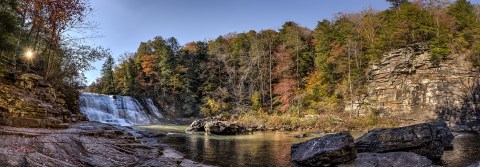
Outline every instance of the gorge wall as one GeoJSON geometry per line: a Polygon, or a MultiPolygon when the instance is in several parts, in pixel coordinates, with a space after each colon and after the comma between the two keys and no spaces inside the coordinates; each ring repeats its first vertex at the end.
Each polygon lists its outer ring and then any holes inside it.
{"type": "Polygon", "coordinates": [[[84,117],[80,112],[70,105],[73,101],[69,100],[70,98],[45,81],[43,77],[29,73],[23,73],[15,74],[11,73],[6,77],[0,78],[0,125],[5,125],[23,127],[36,127],[34,128],[47,127],[60,128],[67,127],[69,123],[70,123],[86,119],[84,117]]]}
{"type": "Polygon", "coordinates": [[[367,75],[368,81],[366,87],[368,92],[352,103],[347,102],[345,110],[351,112],[361,115],[367,114],[373,112],[382,116],[389,115],[410,115],[405,119],[411,119],[424,121],[434,119],[444,119],[449,123],[452,128],[458,128],[466,130],[479,130],[479,116],[480,112],[478,104],[480,100],[480,87],[479,72],[472,67],[470,62],[466,60],[465,55],[460,54],[450,55],[436,65],[431,61],[427,45],[416,44],[400,49],[396,50],[384,56],[380,62],[371,65],[367,75]]]}

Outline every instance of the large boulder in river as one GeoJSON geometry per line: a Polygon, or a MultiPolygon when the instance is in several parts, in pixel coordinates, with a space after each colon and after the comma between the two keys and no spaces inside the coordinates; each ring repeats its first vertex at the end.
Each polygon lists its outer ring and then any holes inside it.
{"type": "Polygon", "coordinates": [[[353,162],[346,164],[341,164],[337,166],[339,167],[394,167],[398,166],[407,167],[429,167],[433,166],[432,161],[425,157],[414,153],[408,152],[392,152],[388,153],[361,153],[357,154],[357,158],[353,162]]]}
{"type": "Polygon", "coordinates": [[[292,160],[296,165],[301,166],[327,166],[345,163],[354,160],[356,156],[356,150],[353,138],[350,133],[346,132],[340,132],[342,133],[330,134],[322,137],[316,138],[300,143],[292,145],[292,150],[291,152],[292,160]]]}
{"type": "Polygon", "coordinates": [[[209,120],[207,118],[203,119],[196,120],[186,129],[186,131],[197,132],[201,131],[205,131],[205,123],[209,120]]]}
{"type": "Polygon", "coordinates": [[[210,122],[206,122],[204,128],[206,132],[219,135],[232,135],[241,134],[246,132],[246,128],[242,125],[236,122],[220,121],[208,121],[210,122]]]}
{"type": "Polygon", "coordinates": [[[428,123],[418,124],[405,127],[395,128],[375,129],[360,137],[355,143],[358,152],[376,152],[378,153],[403,151],[408,152],[413,152],[417,154],[425,156],[433,160],[436,160],[441,158],[446,147],[449,147],[454,137],[447,126],[445,122],[430,122],[428,123]]]}

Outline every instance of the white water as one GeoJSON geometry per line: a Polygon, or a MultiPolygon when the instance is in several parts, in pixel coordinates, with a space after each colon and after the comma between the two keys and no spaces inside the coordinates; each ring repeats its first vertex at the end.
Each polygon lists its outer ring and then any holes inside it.
{"type": "Polygon", "coordinates": [[[159,118],[163,118],[151,99],[137,99],[132,97],[126,96],[115,96],[99,94],[87,93],[81,93],[80,98],[80,108],[81,112],[85,114],[90,121],[95,121],[112,124],[116,124],[124,126],[135,125],[148,125],[159,124],[160,122],[159,118]],[[144,105],[139,101],[142,100],[144,105]]]}

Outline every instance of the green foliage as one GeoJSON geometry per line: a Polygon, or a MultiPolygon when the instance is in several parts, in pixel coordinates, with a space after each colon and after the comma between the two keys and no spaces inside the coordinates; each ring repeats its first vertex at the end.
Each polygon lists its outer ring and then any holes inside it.
{"type": "Polygon", "coordinates": [[[392,7],[392,8],[396,8],[405,4],[409,3],[408,0],[386,0],[391,3],[392,7]]]}
{"type": "Polygon", "coordinates": [[[16,0],[2,0],[0,3],[0,51],[12,51],[17,47],[17,43],[18,39],[15,37],[18,35],[19,29],[20,28],[18,19],[16,15],[15,10],[16,9],[18,4],[16,0]]]}
{"type": "Polygon", "coordinates": [[[101,73],[102,76],[101,81],[102,85],[102,89],[101,93],[106,94],[114,94],[115,92],[115,86],[113,70],[115,62],[114,61],[113,57],[110,55],[109,55],[102,66],[101,73]]]}
{"type": "Polygon", "coordinates": [[[448,14],[452,15],[455,19],[455,25],[454,27],[457,32],[461,32],[472,28],[476,26],[475,22],[476,24],[475,8],[469,1],[465,0],[457,0],[449,7],[448,14]]]}
{"type": "Polygon", "coordinates": [[[201,108],[201,114],[205,116],[212,116],[220,114],[227,111],[224,110],[227,108],[228,104],[224,102],[219,101],[209,97],[206,98],[206,103],[203,104],[201,108]]]}
{"type": "Polygon", "coordinates": [[[262,106],[261,101],[261,96],[259,92],[257,91],[255,91],[251,97],[252,109],[253,111],[257,111],[261,110],[262,106]]]}
{"type": "Polygon", "coordinates": [[[430,52],[430,57],[434,64],[438,64],[447,56],[451,53],[450,49],[448,47],[448,42],[445,36],[443,34],[442,36],[435,38],[429,41],[428,44],[430,49],[429,54],[430,52]]]}

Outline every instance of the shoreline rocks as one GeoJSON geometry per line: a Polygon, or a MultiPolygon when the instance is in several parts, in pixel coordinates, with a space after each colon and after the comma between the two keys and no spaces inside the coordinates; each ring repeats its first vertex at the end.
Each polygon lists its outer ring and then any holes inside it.
{"type": "Polygon", "coordinates": [[[81,122],[72,125],[69,129],[55,129],[23,128],[4,126],[0,126],[0,162],[0,166],[97,166],[101,167],[114,166],[206,166],[184,158],[182,154],[165,145],[158,143],[158,139],[149,137],[133,130],[132,128],[109,125],[95,122],[81,122]]]}
{"type": "Polygon", "coordinates": [[[383,129],[374,129],[361,137],[355,142],[358,152],[374,152],[378,153],[398,151],[411,152],[424,156],[432,160],[441,159],[445,148],[449,148],[454,137],[447,126],[445,122],[430,122],[428,123],[418,124],[404,127],[383,129]]]}
{"type": "Polygon", "coordinates": [[[300,143],[292,145],[292,160],[296,165],[303,166],[328,166],[335,165],[348,162],[354,160],[357,152],[354,144],[354,140],[350,133],[346,132],[343,132],[335,134],[330,134],[323,137],[316,138],[300,143]]]}
{"type": "Polygon", "coordinates": [[[206,122],[204,126],[205,132],[213,134],[222,135],[230,135],[243,134],[246,132],[246,128],[244,127],[240,124],[236,122],[220,121],[208,121],[210,122],[206,122]]]}
{"type": "Polygon", "coordinates": [[[185,131],[188,132],[204,132],[219,135],[232,135],[243,134],[247,132],[247,128],[242,124],[237,122],[225,121],[219,121],[219,119],[215,117],[214,118],[206,117],[208,118],[199,119],[194,121],[185,131]]]}
{"type": "Polygon", "coordinates": [[[440,160],[445,150],[453,146],[451,143],[454,137],[450,130],[445,122],[428,122],[404,127],[392,128],[375,129],[371,131],[359,138],[354,142],[353,137],[347,132],[342,132],[312,139],[301,143],[293,144],[291,152],[292,156],[292,162],[298,166],[326,166],[335,165],[348,167],[353,166],[421,166],[425,167],[432,166],[432,161],[440,160]]]}
{"type": "Polygon", "coordinates": [[[208,120],[208,118],[203,118],[205,119],[201,119],[193,121],[190,126],[185,130],[188,132],[200,132],[205,131],[205,125],[208,120]]]}

